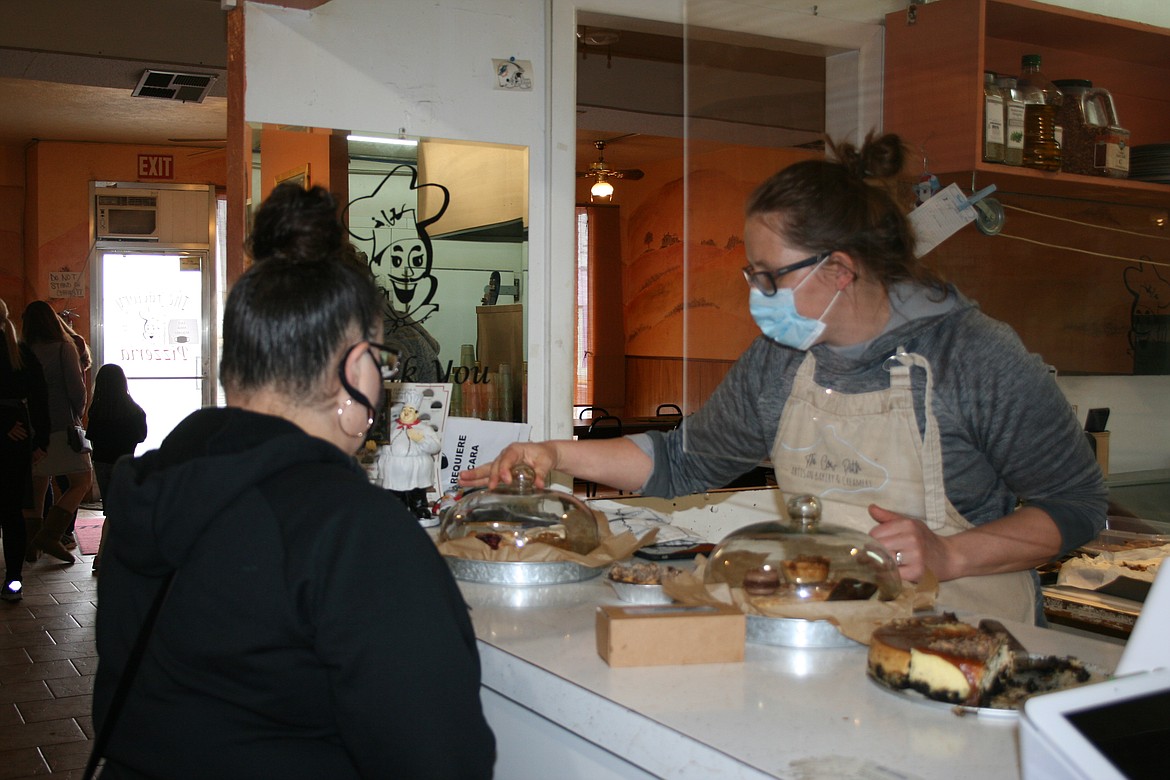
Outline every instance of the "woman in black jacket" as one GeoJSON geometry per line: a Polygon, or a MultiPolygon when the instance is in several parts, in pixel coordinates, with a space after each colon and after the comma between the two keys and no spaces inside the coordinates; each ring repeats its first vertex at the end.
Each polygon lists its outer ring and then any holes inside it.
{"type": "Polygon", "coordinates": [[[96,628],[99,662],[94,689],[94,725],[109,738],[102,777],[235,778],[262,776],[310,780],[367,777],[486,778],[492,774],[495,743],[479,702],[480,661],[465,601],[432,541],[398,499],[371,483],[355,457],[377,415],[390,352],[374,340],[382,332],[381,303],[368,267],[356,260],[330,193],[289,184],[277,187],[258,211],[249,247],[254,262],[233,285],[224,308],[221,372],[228,407],[199,409],[174,428],[158,449],[116,463],[104,508],[111,525],[102,559],[96,628]],[[166,594],[119,715],[110,710],[137,637],[159,593],[166,594]]]}
{"type": "Polygon", "coordinates": [[[26,498],[31,496],[31,467],[34,460],[43,457],[49,441],[49,422],[47,389],[39,362],[28,347],[20,343],[6,303],[0,299],[0,520],[2,524],[5,570],[3,587],[0,596],[3,600],[16,601],[22,598],[22,574],[27,542],[26,526],[22,508],[26,498]]]}

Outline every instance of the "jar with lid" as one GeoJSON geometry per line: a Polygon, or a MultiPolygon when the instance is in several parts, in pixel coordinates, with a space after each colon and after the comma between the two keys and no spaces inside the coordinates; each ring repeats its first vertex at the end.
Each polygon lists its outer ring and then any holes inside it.
{"type": "Polygon", "coordinates": [[[996,74],[990,71],[984,71],[984,78],[983,154],[983,160],[989,162],[1004,162],[1004,143],[1005,136],[1004,127],[1004,98],[1001,90],[996,84],[996,74]]]}
{"type": "Polygon", "coordinates": [[[1000,88],[1004,103],[1004,130],[1005,134],[1004,149],[1004,162],[1009,165],[1018,166],[1022,165],[1024,140],[1024,120],[1025,108],[1015,77],[1007,76],[998,76],[995,84],[1000,88]]]}
{"type": "Polygon", "coordinates": [[[1057,140],[1056,116],[1064,98],[1058,88],[1040,71],[1041,59],[1039,54],[1027,54],[1022,57],[1022,71],[1017,81],[1025,104],[1023,166],[1048,171],[1059,171],[1061,167],[1061,149],[1057,140]]]}
{"type": "Polygon", "coordinates": [[[1106,89],[1094,88],[1091,81],[1080,79],[1068,79],[1054,82],[1065,98],[1057,117],[1064,128],[1062,170],[1072,173],[1123,178],[1128,177],[1129,163],[1129,131],[1119,125],[1111,94],[1106,89]]]}

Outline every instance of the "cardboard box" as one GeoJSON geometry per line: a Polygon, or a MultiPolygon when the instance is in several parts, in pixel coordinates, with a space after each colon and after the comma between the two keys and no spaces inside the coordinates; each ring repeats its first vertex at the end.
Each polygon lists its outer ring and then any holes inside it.
{"type": "Polygon", "coordinates": [[[1091,432],[1087,434],[1095,440],[1095,451],[1097,460],[1105,477],[1109,476],[1109,453],[1110,434],[1107,430],[1100,432],[1091,432]]]}
{"type": "Polygon", "coordinates": [[[596,636],[599,655],[612,667],[735,662],[743,662],[745,646],[746,617],[739,609],[731,605],[715,606],[686,606],[664,605],[599,606],[596,615],[596,636]]]}

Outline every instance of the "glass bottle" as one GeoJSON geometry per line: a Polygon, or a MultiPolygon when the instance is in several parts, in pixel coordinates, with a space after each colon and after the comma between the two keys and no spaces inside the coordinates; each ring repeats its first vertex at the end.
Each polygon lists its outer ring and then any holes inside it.
{"type": "Polygon", "coordinates": [[[1008,76],[1000,76],[996,81],[1004,99],[1005,139],[1004,162],[1009,165],[1022,166],[1024,139],[1024,104],[1020,95],[1016,78],[1008,76]]]}
{"type": "Polygon", "coordinates": [[[1061,92],[1040,71],[1041,57],[1037,54],[1029,54],[1022,57],[1022,72],[1017,81],[1025,106],[1023,166],[1048,171],[1059,171],[1061,167],[1061,150],[1056,138],[1056,114],[1062,102],[1061,92]]]}
{"type": "Polygon", "coordinates": [[[983,154],[983,160],[990,162],[1004,162],[1005,149],[1004,144],[1005,135],[1004,126],[1004,98],[1002,92],[996,84],[996,74],[990,71],[984,71],[983,154]]]}

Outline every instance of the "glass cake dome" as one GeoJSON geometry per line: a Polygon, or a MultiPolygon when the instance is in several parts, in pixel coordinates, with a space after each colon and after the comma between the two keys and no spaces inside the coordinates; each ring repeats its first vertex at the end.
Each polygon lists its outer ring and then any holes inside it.
{"type": "Polygon", "coordinates": [[[901,580],[893,556],[882,545],[867,534],[839,526],[820,524],[822,504],[814,495],[798,495],[786,502],[790,522],[770,521],[748,525],[729,534],[712,551],[704,573],[705,584],[725,583],[732,588],[742,588],[748,599],[769,601],[775,604],[868,599],[875,596],[881,600],[895,599],[901,591],[901,580]]]}
{"type": "Polygon", "coordinates": [[[494,549],[507,546],[520,548],[532,543],[542,543],[584,555],[591,553],[601,544],[598,524],[592,511],[571,494],[535,488],[535,473],[527,464],[519,464],[511,469],[512,481],[510,485],[500,484],[495,490],[479,490],[467,494],[443,514],[439,532],[439,542],[474,536],[494,549]]]}

